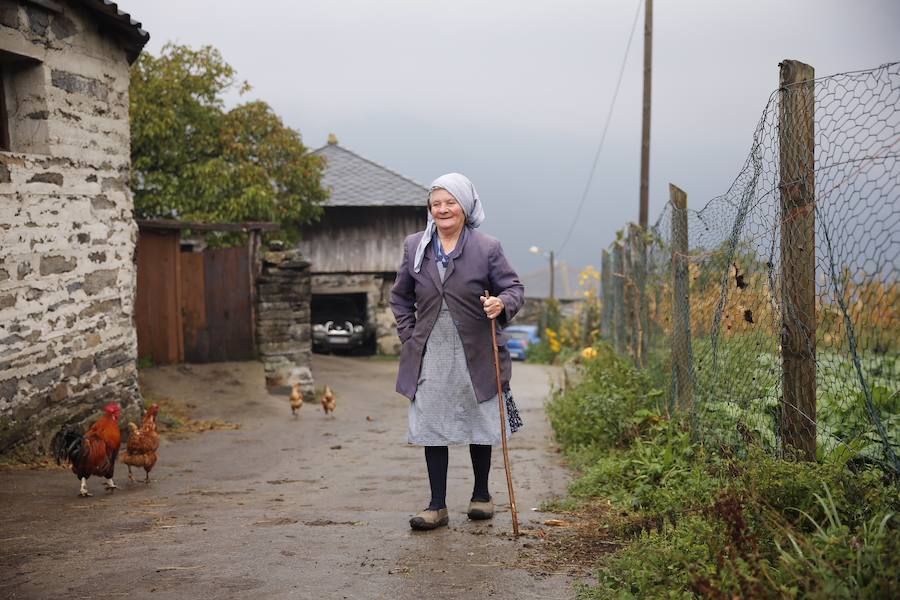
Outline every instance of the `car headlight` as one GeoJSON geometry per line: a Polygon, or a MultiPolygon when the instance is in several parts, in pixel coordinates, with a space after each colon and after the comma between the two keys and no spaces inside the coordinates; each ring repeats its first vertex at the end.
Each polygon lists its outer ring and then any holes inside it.
{"type": "Polygon", "coordinates": [[[362,333],[364,330],[364,326],[362,325],[357,325],[353,327],[353,332],[356,333],[362,333]]]}
{"type": "Polygon", "coordinates": [[[324,324],[320,324],[316,323],[318,324],[313,324],[312,329],[315,332],[325,332],[326,328],[324,324]]]}

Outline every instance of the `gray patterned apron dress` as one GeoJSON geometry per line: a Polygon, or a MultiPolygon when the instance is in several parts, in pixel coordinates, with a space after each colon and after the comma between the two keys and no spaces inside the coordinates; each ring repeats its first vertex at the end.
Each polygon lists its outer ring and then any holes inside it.
{"type": "MultiPolygon", "coordinates": [[[[446,301],[443,301],[442,308],[426,343],[416,394],[408,409],[408,442],[413,445],[430,446],[464,445],[468,444],[501,445],[500,416],[497,395],[485,402],[477,402],[460,337],[446,301]]],[[[438,261],[438,270],[442,282],[445,278],[446,268],[438,261]]],[[[512,434],[509,417],[506,422],[507,436],[512,434]]],[[[511,404],[511,394],[506,405],[511,404]]]]}

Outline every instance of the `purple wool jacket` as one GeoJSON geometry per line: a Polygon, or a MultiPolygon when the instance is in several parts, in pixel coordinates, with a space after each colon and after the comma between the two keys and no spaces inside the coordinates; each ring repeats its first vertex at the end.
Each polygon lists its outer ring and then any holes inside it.
{"type": "Polygon", "coordinates": [[[497,317],[501,381],[504,391],[509,389],[511,362],[502,328],[520,309],[524,302],[524,287],[506,258],[498,240],[470,228],[462,241],[458,256],[450,262],[442,285],[431,246],[426,250],[419,274],[415,272],[413,263],[416,249],[424,231],[409,235],[404,242],[403,257],[390,297],[390,305],[397,322],[397,331],[402,344],[396,391],[413,401],[416,394],[423,355],[426,343],[445,299],[461,339],[470,375],[478,402],[485,402],[498,394],[493,356],[490,319],[486,315],[479,298],[486,290],[503,301],[506,310],[497,317]]]}

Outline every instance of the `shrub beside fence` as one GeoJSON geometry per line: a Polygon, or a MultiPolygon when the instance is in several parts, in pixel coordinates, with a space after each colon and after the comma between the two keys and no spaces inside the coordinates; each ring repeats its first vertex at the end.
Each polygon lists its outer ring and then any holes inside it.
{"type": "Polygon", "coordinates": [[[600,333],[618,352],[630,355],[639,368],[653,364],[671,375],[670,392],[661,410],[688,413],[695,439],[728,452],[744,452],[750,444],[778,454],[859,465],[870,462],[900,474],[900,283],[898,277],[900,254],[900,62],[874,69],[814,79],[812,67],[792,60],[780,64],[780,87],[770,98],[756,128],[749,156],[730,189],[698,210],[687,209],[687,193],[672,185],[668,204],[649,231],[631,225],[602,255],[600,333]]]}

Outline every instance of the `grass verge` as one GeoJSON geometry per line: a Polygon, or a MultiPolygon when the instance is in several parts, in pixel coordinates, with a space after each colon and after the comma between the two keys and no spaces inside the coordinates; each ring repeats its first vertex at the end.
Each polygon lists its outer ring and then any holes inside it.
{"type": "Polygon", "coordinates": [[[587,363],[585,380],[566,392],[555,395],[547,411],[569,463],[578,473],[567,498],[554,502],[552,508],[581,514],[583,531],[603,534],[603,544],[592,547],[596,584],[578,586],[578,598],[900,598],[900,523],[898,485],[877,469],[850,471],[845,461],[816,463],[783,461],[758,448],[708,447],[693,439],[685,420],[665,417],[659,409],[663,392],[643,373],[605,346],[597,346],[598,356],[587,363]],[[605,504],[608,510],[590,512],[589,507],[605,504]]]}

